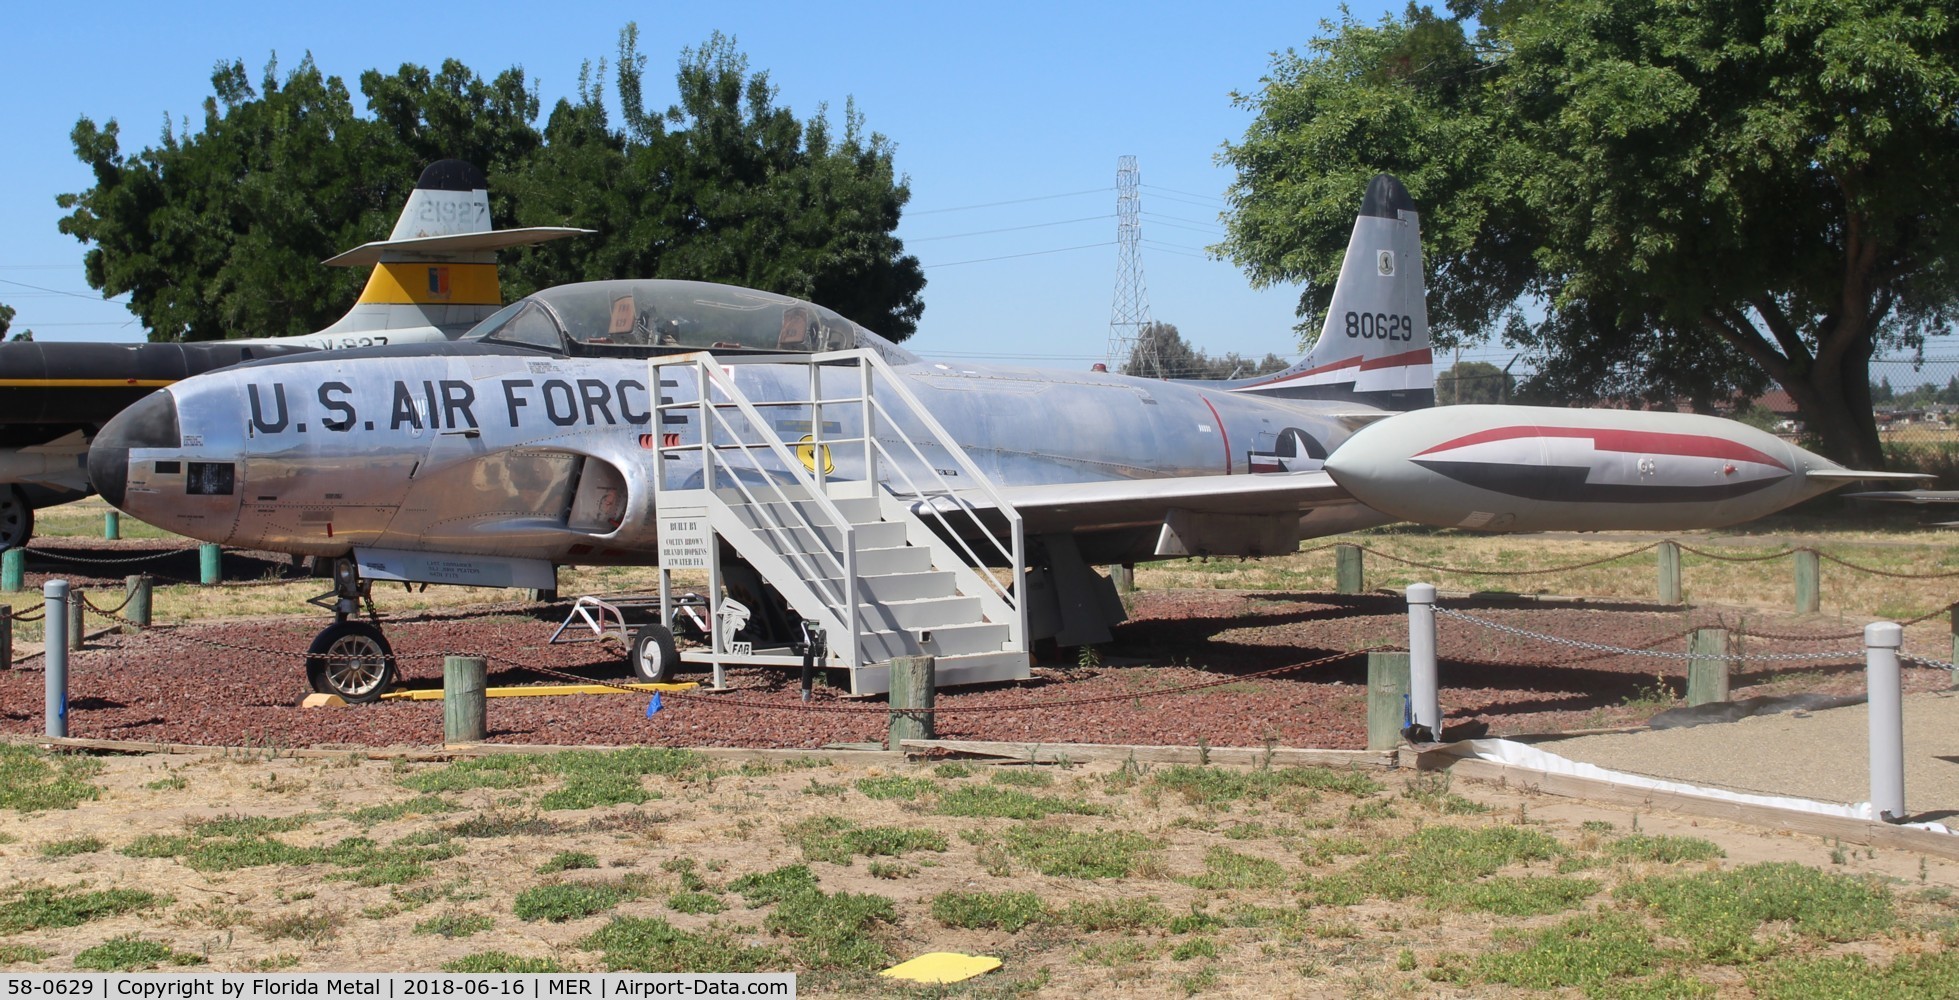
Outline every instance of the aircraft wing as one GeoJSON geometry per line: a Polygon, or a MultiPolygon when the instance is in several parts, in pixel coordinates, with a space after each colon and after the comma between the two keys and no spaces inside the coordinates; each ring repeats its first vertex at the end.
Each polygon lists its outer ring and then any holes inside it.
{"type": "MultiPolygon", "coordinates": [[[[1078,531],[1162,524],[1172,510],[1221,515],[1267,515],[1304,512],[1320,507],[1356,503],[1348,492],[1322,471],[1223,475],[1006,487],[1000,492],[1022,515],[1027,532],[1078,531]]],[[[924,514],[933,500],[920,500],[912,506],[924,514]]],[[[969,502],[984,504],[978,496],[968,493],[969,502]]]]}

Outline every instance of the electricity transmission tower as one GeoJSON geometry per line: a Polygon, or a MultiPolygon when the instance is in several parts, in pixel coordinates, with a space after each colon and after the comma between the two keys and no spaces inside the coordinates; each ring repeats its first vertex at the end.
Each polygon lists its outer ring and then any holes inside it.
{"type": "Polygon", "coordinates": [[[1132,374],[1147,377],[1165,377],[1154,339],[1145,335],[1151,321],[1140,253],[1140,173],[1135,155],[1119,156],[1117,176],[1118,265],[1105,362],[1111,371],[1120,371],[1130,360],[1140,341],[1145,352],[1132,374]]]}

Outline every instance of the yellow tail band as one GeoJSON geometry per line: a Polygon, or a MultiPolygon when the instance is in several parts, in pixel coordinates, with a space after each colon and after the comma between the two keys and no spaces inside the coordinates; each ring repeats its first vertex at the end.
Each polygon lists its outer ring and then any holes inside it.
{"type": "Polygon", "coordinates": [[[501,306],[502,302],[497,267],[494,263],[435,263],[394,261],[377,263],[358,301],[362,304],[436,304],[501,306]]]}

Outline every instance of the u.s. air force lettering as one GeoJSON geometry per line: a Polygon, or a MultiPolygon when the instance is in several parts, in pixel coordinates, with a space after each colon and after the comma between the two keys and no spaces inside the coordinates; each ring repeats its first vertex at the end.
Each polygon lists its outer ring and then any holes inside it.
{"type": "Polygon", "coordinates": [[[395,380],[384,394],[387,400],[371,399],[345,381],[326,381],[314,386],[289,388],[286,383],[247,384],[246,391],[252,429],[256,434],[309,433],[309,423],[294,416],[296,407],[288,402],[303,393],[313,396],[319,407],[318,429],[341,433],[359,426],[365,430],[481,430],[478,409],[500,416],[505,425],[515,429],[536,413],[555,426],[644,426],[651,421],[646,383],[638,379],[558,378],[511,378],[499,379],[494,399],[485,407],[474,384],[462,379],[395,380]]]}

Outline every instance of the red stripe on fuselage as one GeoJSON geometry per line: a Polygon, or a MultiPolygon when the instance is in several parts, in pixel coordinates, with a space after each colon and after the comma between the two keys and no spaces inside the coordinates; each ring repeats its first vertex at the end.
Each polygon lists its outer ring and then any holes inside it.
{"type": "Polygon", "coordinates": [[[1232,474],[1232,454],[1225,425],[1214,406],[1208,398],[1200,395],[1212,414],[1219,433],[1224,445],[1226,461],[1226,474],[1232,474]]]}
{"type": "Polygon", "coordinates": [[[1651,453],[1745,461],[1789,470],[1783,462],[1763,452],[1727,439],[1701,435],[1609,429],[1563,427],[1517,426],[1480,431],[1425,449],[1418,456],[1484,443],[1534,437],[1589,438],[1597,450],[1627,453],[1651,453]]]}

